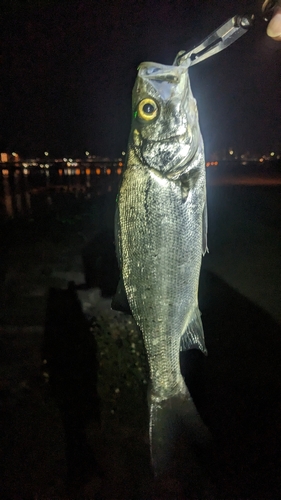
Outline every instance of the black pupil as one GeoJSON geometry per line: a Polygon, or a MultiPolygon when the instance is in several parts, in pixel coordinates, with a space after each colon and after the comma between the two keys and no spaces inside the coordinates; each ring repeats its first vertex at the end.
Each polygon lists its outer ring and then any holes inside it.
{"type": "Polygon", "coordinates": [[[152,114],[153,113],[155,108],[154,107],[152,104],[148,103],[146,103],[145,105],[144,103],[143,109],[144,113],[148,114],[152,114]]]}

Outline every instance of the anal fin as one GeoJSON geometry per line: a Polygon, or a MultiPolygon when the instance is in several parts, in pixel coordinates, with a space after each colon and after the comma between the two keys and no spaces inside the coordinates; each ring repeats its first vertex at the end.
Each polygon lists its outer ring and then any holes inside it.
{"type": "Polygon", "coordinates": [[[203,353],[207,355],[207,348],[206,350],[204,335],[200,312],[198,308],[196,308],[195,312],[192,317],[192,318],[185,331],[181,338],[180,347],[180,351],[185,351],[191,349],[200,349],[203,353]]]}

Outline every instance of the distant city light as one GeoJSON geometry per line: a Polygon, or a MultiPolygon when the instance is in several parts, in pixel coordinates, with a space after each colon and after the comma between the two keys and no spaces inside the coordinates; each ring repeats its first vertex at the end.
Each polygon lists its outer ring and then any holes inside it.
{"type": "Polygon", "coordinates": [[[127,155],[126,154],[125,150],[124,152],[123,150],[121,154],[123,155],[121,156],[123,156],[127,155]]]}
{"type": "Polygon", "coordinates": [[[215,166],[219,165],[218,164],[218,161],[214,161],[212,162],[208,162],[206,163],[206,167],[215,166]]]}
{"type": "Polygon", "coordinates": [[[6,153],[1,153],[1,162],[8,162],[8,154],[6,153]]]}
{"type": "MultiPolygon", "coordinates": [[[[89,151],[85,151],[86,158],[62,158],[53,160],[46,150],[40,159],[20,159],[19,154],[15,152],[4,153],[0,153],[0,162],[1,167],[5,167],[3,160],[7,160],[11,162],[15,178],[20,175],[20,171],[25,176],[33,175],[32,166],[40,167],[40,173],[45,176],[50,177],[50,172],[54,164],[58,166],[57,175],[80,176],[85,174],[85,184],[90,187],[92,175],[108,178],[107,184],[111,175],[122,176],[125,166],[125,151],[120,152],[120,158],[116,157],[113,159],[106,157],[94,156],[89,153],[89,151]],[[22,168],[22,170],[17,170],[17,168],[22,168]]],[[[239,157],[235,149],[227,146],[223,151],[214,151],[209,154],[212,161],[206,159],[205,167],[211,170],[217,170],[217,166],[223,166],[225,161],[225,166],[229,163],[234,163],[237,158],[237,164],[245,166],[253,163],[261,165],[260,169],[264,170],[263,164],[269,167],[273,163],[281,158],[281,149],[275,149],[275,151],[268,150],[266,154],[263,154],[250,151],[239,151],[239,157]]],[[[11,175],[11,171],[0,169],[0,179],[11,175]]]]}

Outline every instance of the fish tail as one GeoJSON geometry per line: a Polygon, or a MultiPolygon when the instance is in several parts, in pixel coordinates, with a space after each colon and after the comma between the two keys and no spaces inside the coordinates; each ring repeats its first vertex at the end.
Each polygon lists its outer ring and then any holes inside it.
{"type": "Polygon", "coordinates": [[[159,401],[151,401],[150,406],[150,422],[149,426],[150,440],[150,450],[152,467],[155,475],[158,476],[167,470],[177,468],[177,458],[179,450],[184,446],[192,447],[201,446],[210,443],[210,436],[209,432],[198,413],[190,395],[187,390],[185,395],[181,392],[167,399],[159,401]]]}

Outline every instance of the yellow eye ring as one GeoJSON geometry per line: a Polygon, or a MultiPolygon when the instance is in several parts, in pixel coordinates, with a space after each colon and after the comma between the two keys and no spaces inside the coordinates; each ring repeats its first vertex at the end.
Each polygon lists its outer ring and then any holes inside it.
{"type": "Polygon", "coordinates": [[[158,112],[158,107],[156,103],[153,99],[149,98],[145,98],[138,104],[137,113],[139,118],[146,121],[151,121],[157,116],[158,112]]]}

